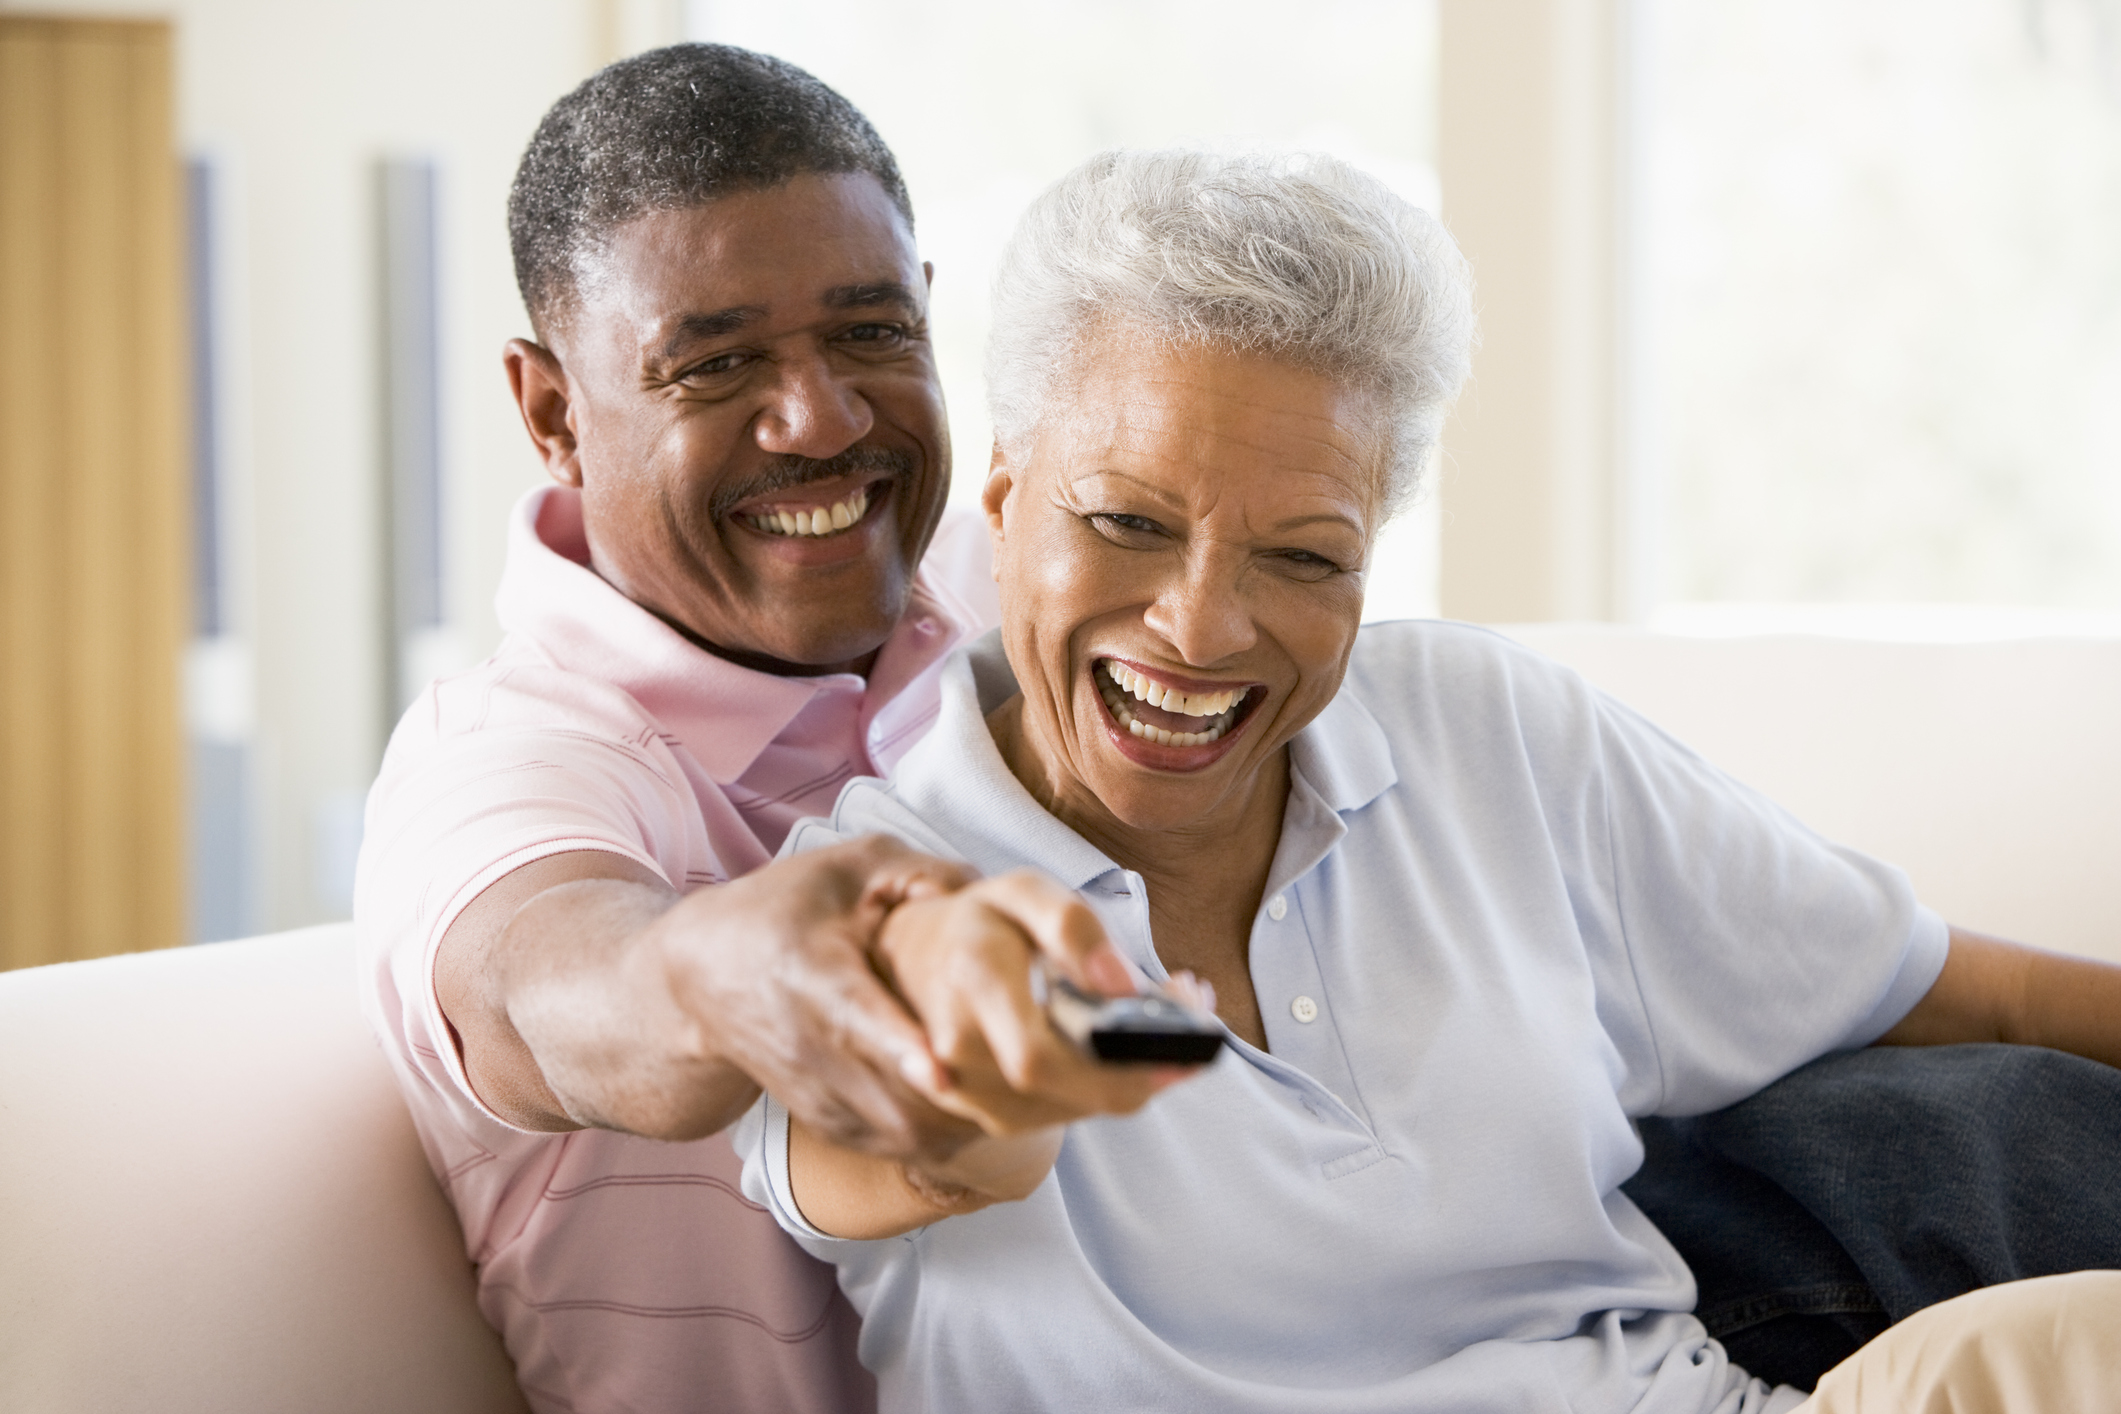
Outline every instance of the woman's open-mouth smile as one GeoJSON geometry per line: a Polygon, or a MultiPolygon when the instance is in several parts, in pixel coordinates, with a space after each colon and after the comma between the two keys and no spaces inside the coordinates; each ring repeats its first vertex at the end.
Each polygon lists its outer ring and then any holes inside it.
{"type": "Polygon", "coordinates": [[[1242,683],[1223,686],[1171,683],[1121,659],[1097,658],[1092,665],[1093,682],[1106,709],[1115,742],[1124,754],[1142,764],[1170,769],[1190,769],[1205,765],[1222,756],[1266,693],[1263,685],[1242,683]]]}

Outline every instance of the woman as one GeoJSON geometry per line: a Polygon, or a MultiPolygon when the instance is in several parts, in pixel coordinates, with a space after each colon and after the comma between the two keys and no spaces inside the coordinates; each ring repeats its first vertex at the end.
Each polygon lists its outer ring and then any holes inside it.
{"type": "MultiPolygon", "coordinates": [[[[1028,212],[1003,266],[990,372],[999,442],[986,494],[1005,625],[953,667],[941,721],[892,783],[850,783],[831,820],[797,827],[791,850],[876,831],[976,864],[993,882],[899,909],[878,957],[959,1078],[953,1101],[989,1132],[948,1165],[921,1171],[835,1148],[764,1101],[739,1137],[749,1192],[842,1274],[889,1409],[1097,1408],[1741,1411],[1794,1408],[1804,1396],[1747,1378],[1695,1322],[1686,1266],[1618,1189],[1642,1159],[1632,1119],[1715,1110],[1825,1052],[1880,1039],[1956,1040],[1988,1027],[1998,968],[2033,990],[2095,1000],[2038,1037],[2112,1060],[2117,972],[1952,936],[1895,871],[1826,843],[1562,670],[1468,626],[1410,622],[1359,630],[1364,570],[1379,526],[1408,497],[1466,367],[1469,292],[1458,256],[1434,224],[1339,162],[1173,154],[1107,154],[1068,177],[1028,212]],[[1232,1052],[1131,1115],[1087,1117],[1090,1067],[1041,1018],[1029,947],[1002,917],[1035,906],[1071,913],[1078,935],[1101,926],[1141,976],[1207,981],[1232,1052]]],[[[2024,1284],[2051,1332],[2121,1299],[2107,1276],[2024,1284]]],[[[1109,992],[1129,978],[1075,977],[1109,992]]]]}

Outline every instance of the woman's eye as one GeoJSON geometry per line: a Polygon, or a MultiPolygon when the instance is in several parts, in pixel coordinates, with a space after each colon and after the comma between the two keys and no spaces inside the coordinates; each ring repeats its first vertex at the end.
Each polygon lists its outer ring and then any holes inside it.
{"type": "Polygon", "coordinates": [[[1131,543],[1156,535],[1163,529],[1157,522],[1144,517],[1122,513],[1094,513],[1088,518],[1110,537],[1131,543]]]}
{"type": "Polygon", "coordinates": [[[1280,559],[1291,571],[1304,578],[1323,578],[1341,571],[1341,565],[1313,551],[1298,549],[1289,549],[1277,552],[1280,559]]]}

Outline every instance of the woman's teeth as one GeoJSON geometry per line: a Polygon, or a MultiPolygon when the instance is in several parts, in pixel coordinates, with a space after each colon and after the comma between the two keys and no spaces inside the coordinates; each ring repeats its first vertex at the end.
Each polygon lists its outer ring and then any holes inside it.
{"type": "Polygon", "coordinates": [[[869,504],[869,490],[865,487],[844,500],[829,507],[812,510],[776,510],[745,517],[753,527],[767,533],[794,536],[824,536],[849,528],[863,519],[869,504]]]}
{"type": "Polygon", "coordinates": [[[1115,720],[1133,736],[1161,745],[1184,747],[1204,745],[1219,739],[1234,722],[1236,705],[1245,695],[1244,688],[1190,695],[1147,678],[1112,659],[1098,661],[1098,690],[1115,720]],[[1141,721],[1129,706],[1130,698],[1172,713],[1204,719],[1205,726],[1199,731],[1172,731],[1141,721]]]}
{"type": "Polygon", "coordinates": [[[1109,677],[1118,687],[1142,701],[1165,710],[1191,716],[1212,717],[1227,713],[1244,694],[1243,688],[1203,694],[1188,694],[1154,681],[1132,670],[1122,663],[1108,659],[1099,661],[1109,677]]]}

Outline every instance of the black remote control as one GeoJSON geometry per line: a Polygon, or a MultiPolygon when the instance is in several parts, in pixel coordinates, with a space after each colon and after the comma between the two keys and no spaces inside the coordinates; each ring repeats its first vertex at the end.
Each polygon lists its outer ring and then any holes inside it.
{"type": "Polygon", "coordinates": [[[1144,991],[1132,996],[1105,997],[1082,990],[1056,975],[1047,980],[1047,1010],[1057,1029],[1104,1062],[1202,1064],[1214,1059],[1223,1044],[1223,1032],[1214,1021],[1166,997],[1146,982],[1144,991]]]}

